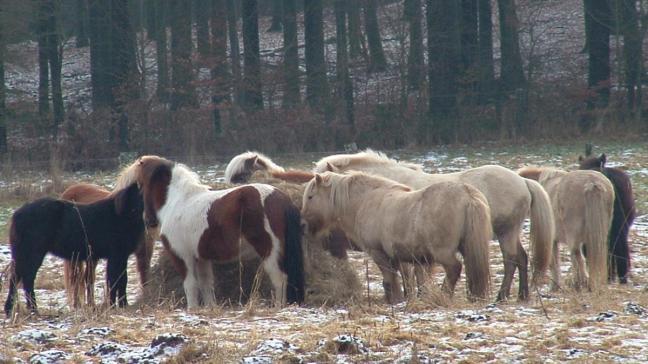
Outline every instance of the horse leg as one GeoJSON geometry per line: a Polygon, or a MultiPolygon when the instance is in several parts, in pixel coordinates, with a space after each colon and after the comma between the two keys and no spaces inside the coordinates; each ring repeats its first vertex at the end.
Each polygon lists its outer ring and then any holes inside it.
{"type": "Polygon", "coordinates": [[[416,264],[414,269],[411,264],[400,263],[398,269],[400,271],[403,283],[404,297],[407,298],[412,298],[416,297],[416,287],[415,289],[416,282],[414,282],[415,276],[413,276],[414,270],[419,268],[416,264]]]}
{"type": "Polygon", "coordinates": [[[149,234],[145,232],[143,239],[138,245],[135,251],[136,262],[137,268],[139,275],[141,288],[145,288],[144,287],[148,281],[148,275],[150,267],[150,263],[152,256],[154,245],[154,241],[153,237],[149,234]]]}
{"type": "Polygon", "coordinates": [[[280,307],[286,304],[286,292],[288,283],[287,274],[283,272],[280,267],[278,259],[277,254],[272,254],[263,261],[263,266],[265,271],[268,275],[270,279],[274,289],[274,303],[276,307],[280,307]]]}
{"type": "Polygon", "coordinates": [[[458,280],[460,276],[462,269],[462,265],[461,263],[454,254],[447,254],[444,256],[436,257],[439,262],[444,268],[446,275],[443,284],[442,289],[451,297],[453,296],[455,287],[458,280]]]}
{"type": "Polygon", "coordinates": [[[619,284],[627,284],[629,269],[630,258],[628,242],[628,231],[629,227],[627,223],[628,222],[624,222],[619,231],[619,235],[616,240],[616,249],[615,253],[616,267],[616,272],[619,279],[619,284]]]}
{"type": "Polygon", "coordinates": [[[215,302],[214,276],[213,271],[212,264],[210,260],[206,260],[198,259],[196,262],[196,270],[198,278],[199,284],[200,293],[202,297],[202,302],[204,306],[212,306],[215,302]]]}
{"type": "Polygon", "coordinates": [[[182,259],[186,266],[186,275],[183,282],[183,286],[187,302],[187,309],[193,309],[199,307],[200,302],[199,299],[200,289],[198,280],[196,276],[196,270],[194,266],[194,259],[182,259]]]}
{"type": "Polygon", "coordinates": [[[385,253],[381,250],[375,249],[369,253],[379,268],[383,276],[383,286],[385,293],[385,299],[389,304],[397,303],[403,300],[403,295],[397,275],[397,273],[399,262],[393,260],[385,253]]]}
{"type": "Polygon", "coordinates": [[[87,259],[86,262],[84,282],[85,280],[85,294],[86,304],[90,306],[94,306],[95,302],[94,289],[96,273],[97,259],[87,259]]]}
{"type": "Polygon", "coordinates": [[[431,275],[432,271],[434,267],[434,262],[425,261],[415,265],[414,271],[416,278],[418,291],[420,296],[426,290],[425,285],[429,275],[431,275]]]}
{"type": "Polygon", "coordinates": [[[500,302],[508,299],[515,271],[518,264],[518,253],[521,247],[522,246],[518,246],[518,240],[512,233],[508,232],[497,235],[503,257],[504,275],[500,289],[498,293],[496,301],[500,302]]]}
{"type": "MultiPolygon", "coordinates": [[[[521,243],[518,236],[517,242],[518,248],[518,255],[517,266],[519,274],[518,301],[524,301],[528,300],[529,295],[528,274],[528,256],[521,243]]],[[[539,284],[539,281],[534,283],[539,284]]]]}
{"type": "Polygon", "coordinates": [[[127,304],[126,290],[127,284],[127,257],[114,257],[108,259],[107,268],[107,277],[110,294],[110,305],[112,306],[116,304],[120,307],[126,306],[127,304]]]}
{"type": "Polygon", "coordinates": [[[15,264],[13,262],[11,263],[10,272],[9,287],[7,299],[4,306],[4,311],[7,317],[10,316],[15,304],[15,298],[16,294],[17,286],[21,279],[16,272],[15,268],[15,264]]]}
{"type": "Polygon", "coordinates": [[[559,290],[560,286],[560,258],[559,245],[557,239],[552,243],[554,244],[552,253],[552,257],[550,267],[552,278],[551,287],[551,291],[555,291],[559,290]]]}
{"type": "Polygon", "coordinates": [[[574,244],[571,249],[571,256],[572,266],[574,269],[574,273],[575,277],[574,282],[574,288],[579,291],[586,283],[585,261],[584,261],[582,252],[581,248],[581,244],[574,244]]]}

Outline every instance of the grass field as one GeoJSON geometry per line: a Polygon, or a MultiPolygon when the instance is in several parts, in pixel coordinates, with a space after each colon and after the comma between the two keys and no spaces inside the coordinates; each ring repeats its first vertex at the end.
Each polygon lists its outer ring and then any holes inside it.
{"type": "MultiPolygon", "coordinates": [[[[611,164],[622,166],[631,174],[639,216],[631,235],[633,258],[632,276],[628,285],[611,284],[600,293],[576,292],[566,286],[558,292],[551,294],[546,286],[533,291],[529,302],[519,303],[515,301],[494,305],[489,302],[471,303],[466,300],[463,278],[452,301],[440,294],[435,283],[422,298],[392,306],[383,303],[380,273],[363,253],[352,253],[350,259],[363,286],[356,299],[341,305],[270,308],[264,300],[255,300],[243,306],[221,306],[189,312],[168,302],[159,305],[135,304],[123,309],[88,309],[73,311],[67,306],[63,290],[61,260],[47,257],[37,280],[37,293],[41,314],[35,317],[22,312],[12,320],[2,320],[0,334],[0,362],[136,362],[140,361],[181,363],[186,362],[347,362],[508,362],[617,361],[648,362],[648,206],[648,149],[642,144],[611,143],[595,146],[595,152],[605,152],[611,164]]],[[[451,147],[426,151],[400,151],[389,154],[394,157],[423,164],[428,172],[448,172],[495,162],[516,169],[525,164],[549,165],[572,169],[582,148],[563,146],[503,147],[493,144],[476,147],[451,147]]],[[[4,269],[10,258],[6,240],[6,222],[14,208],[33,196],[50,193],[47,175],[36,172],[3,177],[0,184],[0,270],[4,269]]],[[[115,173],[76,173],[63,175],[64,182],[91,181],[109,186],[115,173]]],[[[494,293],[499,286],[504,272],[498,243],[491,242],[491,271],[494,293]]],[[[278,156],[275,161],[284,166],[307,168],[322,155],[278,156]]],[[[193,166],[206,183],[217,182],[222,175],[223,164],[193,166]]],[[[129,262],[129,292],[132,302],[140,292],[133,264],[129,262]]],[[[562,261],[563,281],[568,281],[570,262],[563,250],[562,261]]],[[[437,284],[443,277],[439,268],[435,277],[437,284]]],[[[99,298],[104,286],[100,281],[97,288],[99,298]]],[[[156,260],[162,248],[157,245],[156,260]]],[[[516,280],[512,297],[516,295],[516,280]]],[[[0,293],[6,295],[6,286],[0,293]]]]}

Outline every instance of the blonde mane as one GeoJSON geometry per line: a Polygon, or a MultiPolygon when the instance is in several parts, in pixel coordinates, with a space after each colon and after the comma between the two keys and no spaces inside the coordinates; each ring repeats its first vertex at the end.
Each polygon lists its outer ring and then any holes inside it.
{"type": "Polygon", "coordinates": [[[327,171],[329,165],[339,169],[353,169],[353,166],[360,164],[365,165],[369,164],[378,165],[396,165],[418,171],[423,171],[422,166],[417,164],[405,162],[401,162],[388,157],[384,153],[366,149],[367,150],[353,154],[339,154],[326,157],[317,162],[313,170],[316,173],[321,173],[327,171]]]}
{"type": "Polygon", "coordinates": [[[224,178],[226,183],[232,183],[233,178],[240,173],[245,172],[246,166],[246,161],[252,158],[257,158],[253,169],[259,169],[258,166],[262,167],[269,172],[285,172],[284,168],[277,165],[268,157],[258,152],[252,151],[247,151],[232,158],[226,167],[224,178]]]}
{"type": "Polygon", "coordinates": [[[139,172],[140,158],[151,157],[149,156],[144,156],[139,158],[138,158],[128,166],[121,170],[115,182],[113,190],[116,191],[126,188],[132,184],[137,182],[139,172]]]}
{"type": "MultiPolygon", "coordinates": [[[[367,174],[363,172],[352,171],[344,174],[330,172],[326,172],[321,175],[323,179],[323,185],[331,188],[330,197],[330,202],[333,207],[342,211],[346,211],[350,198],[350,189],[353,187],[359,187],[363,189],[378,189],[376,188],[392,189],[407,192],[411,191],[411,188],[391,180],[378,176],[367,174]]],[[[309,183],[315,183],[315,180],[309,183]]]]}

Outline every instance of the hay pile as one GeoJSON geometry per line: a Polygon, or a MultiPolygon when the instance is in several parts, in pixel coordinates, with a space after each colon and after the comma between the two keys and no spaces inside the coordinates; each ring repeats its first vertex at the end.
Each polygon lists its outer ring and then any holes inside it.
{"type": "MultiPolygon", "coordinates": [[[[333,305],[349,302],[360,294],[361,286],[357,275],[348,260],[335,258],[323,249],[323,242],[304,235],[302,242],[304,247],[306,278],[306,303],[310,305],[333,305]]],[[[267,276],[260,267],[260,260],[256,259],[251,261],[237,262],[225,264],[214,264],[215,286],[216,297],[219,302],[226,304],[237,304],[247,302],[252,294],[258,294],[260,298],[270,299],[272,286],[267,276]],[[255,285],[255,278],[259,279],[255,285]]],[[[157,304],[164,302],[179,303],[184,304],[184,292],[181,277],[175,270],[168,256],[163,253],[158,260],[157,264],[151,268],[151,281],[147,285],[142,299],[142,303],[157,304]]],[[[301,207],[301,203],[304,189],[303,185],[289,183],[275,179],[257,178],[254,182],[271,184],[287,194],[296,206],[301,207]]],[[[225,189],[235,186],[223,183],[212,184],[213,189],[225,189]]]]}

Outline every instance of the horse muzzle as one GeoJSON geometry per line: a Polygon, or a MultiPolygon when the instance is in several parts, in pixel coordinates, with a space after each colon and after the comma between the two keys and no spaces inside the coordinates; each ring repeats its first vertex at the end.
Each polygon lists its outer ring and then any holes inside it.
{"type": "Polygon", "coordinates": [[[158,227],[159,226],[159,222],[157,219],[145,218],[145,223],[146,227],[150,229],[154,229],[158,227]]]}

